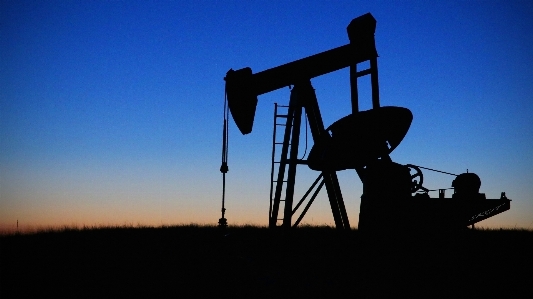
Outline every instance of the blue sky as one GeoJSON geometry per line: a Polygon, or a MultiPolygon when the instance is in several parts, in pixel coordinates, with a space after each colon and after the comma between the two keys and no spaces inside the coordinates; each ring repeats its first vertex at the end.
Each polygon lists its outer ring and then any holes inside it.
{"type": "MultiPolygon", "coordinates": [[[[405,107],[413,111],[414,119],[408,135],[391,156],[396,163],[410,163],[454,173],[475,172],[482,178],[481,191],[496,199],[503,190],[513,200],[511,210],[479,224],[488,227],[533,227],[533,51],[533,4],[529,1],[377,1],[371,4],[362,1],[0,1],[0,225],[11,228],[18,219],[23,226],[55,225],[215,223],[220,216],[221,187],[220,159],[225,72],[247,66],[257,72],[349,43],[345,28],[353,18],[370,11],[377,20],[376,38],[381,104],[405,107]]],[[[290,92],[285,88],[260,96],[253,133],[243,137],[232,122],[230,129],[227,217],[231,224],[267,224],[273,103],[287,103],[290,92]]],[[[326,126],[350,113],[348,69],[312,79],[326,126]]],[[[338,174],[352,225],[356,224],[362,187],[354,171],[344,171],[338,174]]],[[[333,224],[324,191],[304,219],[311,224],[333,224]]],[[[433,189],[450,187],[453,177],[425,172],[426,187],[433,189]]],[[[302,194],[317,174],[303,167],[299,169],[297,191],[302,194]]],[[[363,78],[360,82],[360,109],[370,109],[369,81],[363,78]]]]}

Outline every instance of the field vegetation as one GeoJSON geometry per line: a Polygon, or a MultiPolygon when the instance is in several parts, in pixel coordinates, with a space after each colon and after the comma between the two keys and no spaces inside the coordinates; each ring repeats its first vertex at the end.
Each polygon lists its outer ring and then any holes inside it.
{"type": "Polygon", "coordinates": [[[454,297],[469,298],[494,297],[533,298],[531,279],[533,266],[533,231],[516,229],[502,230],[472,230],[445,232],[365,234],[356,230],[340,232],[330,227],[303,227],[287,231],[250,226],[231,226],[223,230],[213,226],[184,225],[186,226],[71,228],[67,227],[24,234],[14,233],[0,237],[0,298],[58,297],[77,298],[157,298],[161,297],[188,298],[313,298],[398,297],[403,294],[412,297],[448,298],[454,297]]]}

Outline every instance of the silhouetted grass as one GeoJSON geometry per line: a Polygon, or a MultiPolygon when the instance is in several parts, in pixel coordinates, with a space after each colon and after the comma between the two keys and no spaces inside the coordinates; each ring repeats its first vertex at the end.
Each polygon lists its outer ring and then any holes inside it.
{"type": "Polygon", "coordinates": [[[532,295],[531,284],[533,232],[526,230],[468,230],[459,232],[399,233],[384,235],[363,234],[356,230],[340,232],[328,226],[316,227],[306,226],[290,231],[276,230],[251,226],[231,226],[223,231],[215,226],[186,225],[182,226],[143,227],[136,226],[61,228],[28,234],[14,234],[0,237],[0,298],[39,297],[99,298],[126,297],[156,298],[160,297],[197,298],[259,298],[267,296],[283,298],[295,297],[320,298],[358,297],[397,297],[404,295],[419,297],[491,297],[503,295],[510,298],[532,295]]]}

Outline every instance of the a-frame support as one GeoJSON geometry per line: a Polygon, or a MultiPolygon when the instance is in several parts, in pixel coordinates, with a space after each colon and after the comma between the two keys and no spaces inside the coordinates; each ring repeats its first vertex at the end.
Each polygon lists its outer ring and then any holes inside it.
{"type": "Polygon", "coordinates": [[[318,180],[322,179],[322,181],[311,198],[308,204],[295,224],[296,225],[300,222],[303,217],[322,186],[325,184],[336,227],[339,229],[350,229],[349,222],[337,177],[336,171],[324,170],[293,211],[294,188],[297,165],[306,163],[297,159],[300,132],[301,118],[304,109],[308,120],[313,140],[315,144],[326,142],[328,138],[331,138],[325,130],[320,112],[316,95],[310,81],[304,81],[297,84],[295,84],[291,92],[284,137],[278,171],[275,190],[269,222],[269,227],[277,227],[277,220],[282,220],[282,226],[289,229],[292,225],[292,217],[305,198],[317,184],[318,180]],[[280,202],[284,201],[283,218],[279,219],[280,202]],[[285,199],[282,201],[282,196],[283,186],[286,182],[285,195],[285,199]],[[286,179],[285,178],[285,169],[288,167],[286,179]]]}
{"type": "MultiPolygon", "coordinates": [[[[323,170],[317,179],[293,209],[295,176],[298,164],[307,164],[303,161],[297,159],[302,112],[305,111],[315,145],[328,142],[329,135],[325,130],[315,93],[310,81],[303,81],[294,85],[292,90],[287,114],[285,130],[274,195],[271,199],[271,205],[269,227],[276,227],[279,220],[283,221],[282,226],[286,228],[298,225],[321,189],[325,185],[327,190],[329,201],[336,227],[340,229],[350,229],[350,226],[336,172],[332,170],[323,170]],[[292,224],[292,218],[299,207],[316,186],[316,189],[303,211],[294,224],[292,224]],[[284,201],[283,212],[283,217],[279,218],[280,203],[284,201]],[[282,199],[283,187],[286,183],[285,199],[282,199]],[[287,175],[284,174],[287,168],[287,175]]],[[[352,111],[355,115],[359,110],[358,87],[357,78],[367,75],[371,75],[372,109],[380,108],[377,63],[377,57],[369,58],[370,66],[367,70],[357,71],[357,64],[350,66],[350,76],[352,111]]],[[[357,172],[362,181],[364,181],[363,169],[358,167],[357,172]]],[[[389,156],[381,158],[390,160],[389,156]]]]}

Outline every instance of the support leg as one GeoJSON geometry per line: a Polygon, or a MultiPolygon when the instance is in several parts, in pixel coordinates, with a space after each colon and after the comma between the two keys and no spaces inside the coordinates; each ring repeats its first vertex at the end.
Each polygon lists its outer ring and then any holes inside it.
{"type": "Polygon", "coordinates": [[[294,189],[297,165],[300,130],[302,111],[302,107],[298,103],[296,98],[296,104],[294,108],[294,115],[293,120],[291,137],[290,144],[290,155],[289,159],[288,168],[286,191],[284,210],[283,227],[286,228],[290,228],[292,220],[292,210],[294,193],[294,189]]]}
{"type": "MultiPolygon", "coordinates": [[[[325,130],[321,116],[315,92],[310,82],[308,81],[295,85],[294,89],[297,89],[299,100],[303,105],[308,118],[311,131],[315,144],[321,142],[327,142],[328,139],[331,138],[325,130]]],[[[344,203],[337,176],[335,171],[323,171],[324,182],[326,187],[330,204],[336,227],[339,229],[349,229],[350,227],[349,222],[344,203]]]]}

